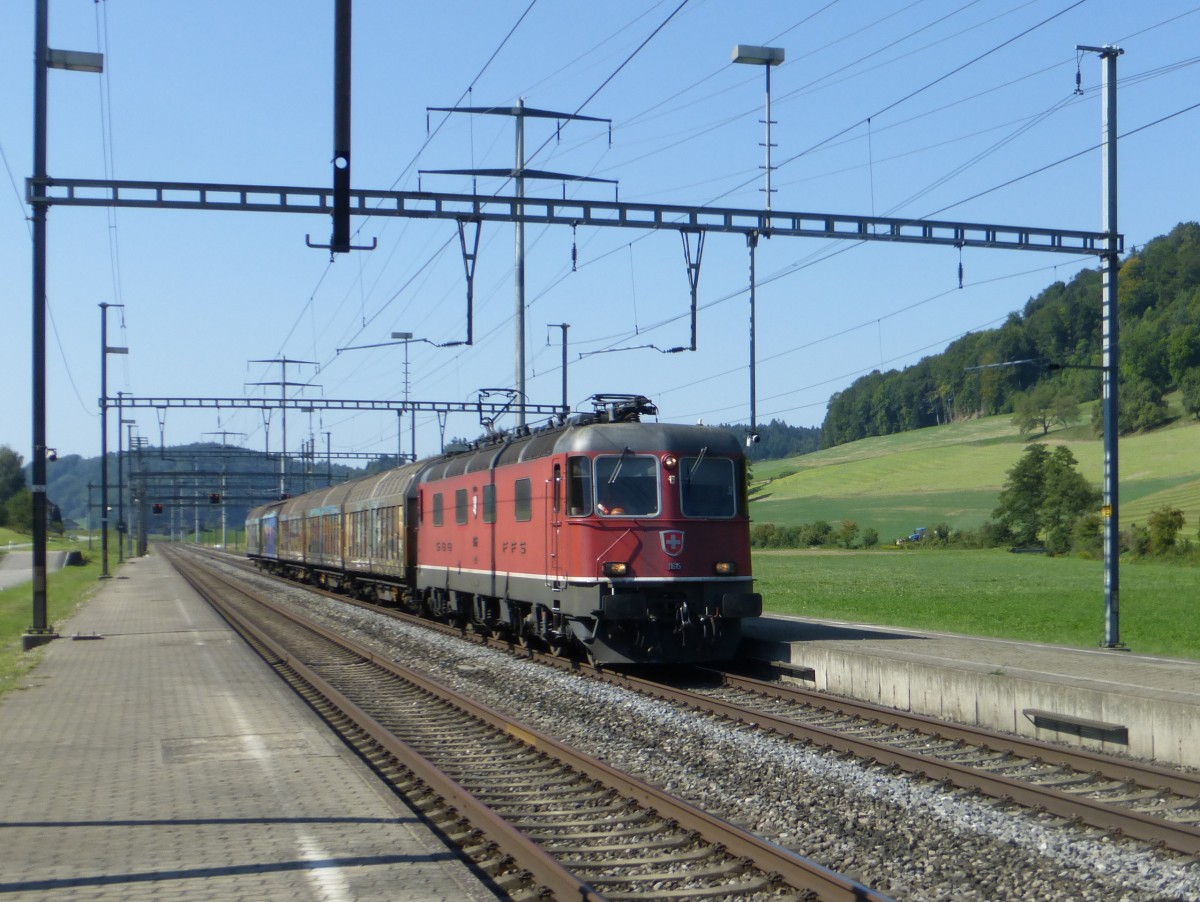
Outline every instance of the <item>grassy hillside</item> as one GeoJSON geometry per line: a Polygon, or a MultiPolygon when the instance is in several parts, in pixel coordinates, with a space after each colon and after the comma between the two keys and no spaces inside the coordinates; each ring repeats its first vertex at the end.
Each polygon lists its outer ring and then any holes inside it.
{"type": "MultiPolygon", "coordinates": [[[[862,528],[874,527],[885,542],[910,533],[914,527],[945,522],[956,528],[975,528],[990,516],[1007,473],[1033,438],[1019,435],[1008,414],[862,440],[804,456],[754,464],[753,521],[792,525],[819,520],[855,519],[862,528]]],[[[1144,522],[1151,511],[1168,504],[1185,511],[1184,535],[1195,536],[1200,517],[1200,421],[1180,417],[1170,427],[1121,439],[1117,448],[1121,526],[1144,522]]],[[[1038,440],[1069,445],[1087,479],[1099,487],[1103,477],[1103,442],[1092,437],[1089,426],[1080,425],[1052,431],[1038,440]]]]}

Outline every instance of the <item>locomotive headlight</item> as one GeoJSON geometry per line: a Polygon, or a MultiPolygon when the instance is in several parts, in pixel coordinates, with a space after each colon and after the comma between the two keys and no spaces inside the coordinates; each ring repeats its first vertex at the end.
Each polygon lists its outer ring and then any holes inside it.
{"type": "Polygon", "coordinates": [[[603,563],[603,572],[606,577],[621,577],[627,575],[628,571],[628,564],[625,562],[608,561],[603,563]]]}
{"type": "Polygon", "coordinates": [[[678,467],[678,460],[676,456],[668,454],[662,458],[662,463],[665,470],[672,471],[678,467]]]}
{"type": "Polygon", "coordinates": [[[717,562],[714,566],[714,572],[718,575],[728,576],[733,575],[737,575],[738,569],[736,562],[717,562]]]}

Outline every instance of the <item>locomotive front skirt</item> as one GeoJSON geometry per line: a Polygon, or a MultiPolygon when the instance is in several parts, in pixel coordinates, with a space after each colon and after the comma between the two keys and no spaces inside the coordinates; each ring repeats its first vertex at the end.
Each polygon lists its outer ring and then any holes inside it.
{"type": "Polygon", "coordinates": [[[537,643],[559,652],[579,647],[598,663],[688,662],[730,659],[738,649],[742,619],[761,615],[761,597],[752,591],[745,458],[738,440],[726,430],[696,426],[610,421],[603,415],[576,415],[562,425],[514,436],[498,436],[468,451],[438,457],[257,508],[247,518],[247,553],[270,571],[506,635],[521,643],[537,643]]]}

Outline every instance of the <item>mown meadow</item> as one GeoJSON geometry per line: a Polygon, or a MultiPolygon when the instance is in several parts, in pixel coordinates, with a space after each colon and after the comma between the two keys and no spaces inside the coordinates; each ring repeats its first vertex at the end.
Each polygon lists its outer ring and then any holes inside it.
{"type": "MultiPolygon", "coordinates": [[[[808,455],[754,465],[751,516],[754,522],[785,525],[849,519],[879,532],[881,544],[874,550],[755,551],[755,572],[766,609],[772,612],[1090,647],[1100,643],[1104,629],[1103,566],[1099,561],[992,550],[896,548],[894,541],[920,527],[945,523],[955,529],[973,530],[990,517],[1006,475],[1031,439],[1069,445],[1085,478],[1100,486],[1104,451],[1086,424],[1035,437],[1019,435],[1008,416],[981,419],[860,441],[808,455]]],[[[1135,652],[1200,658],[1200,567],[1177,561],[1122,559],[1119,569],[1120,639],[1135,652]]],[[[1184,537],[1196,545],[1200,514],[1200,423],[1180,417],[1171,427],[1119,440],[1120,524],[1144,523],[1150,512],[1169,505],[1185,512],[1184,537]]]]}
{"type": "MultiPolygon", "coordinates": [[[[847,551],[823,550],[756,551],[754,558],[756,589],[762,593],[766,611],[773,613],[1022,640],[1086,648],[1097,648],[1104,636],[1103,566],[1095,561],[988,550],[955,549],[847,551]]],[[[1168,563],[1141,561],[1121,563],[1120,572],[1119,613],[1120,639],[1132,652],[1200,659],[1200,569],[1168,563]]]]}

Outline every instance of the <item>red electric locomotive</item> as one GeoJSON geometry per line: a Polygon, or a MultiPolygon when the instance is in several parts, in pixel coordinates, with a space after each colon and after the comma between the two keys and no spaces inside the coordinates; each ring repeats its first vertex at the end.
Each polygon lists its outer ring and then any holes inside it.
{"type": "Polygon", "coordinates": [[[640,422],[655,407],[641,396],[597,396],[595,413],[571,416],[564,424],[485,440],[466,452],[447,455],[252,511],[247,521],[249,554],[273,569],[416,606],[431,616],[455,619],[564,652],[578,646],[599,663],[683,662],[728,659],[737,651],[741,619],[761,614],[761,597],[752,591],[744,456],[737,438],[723,429],[640,422]]]}

